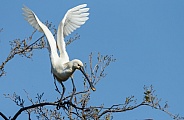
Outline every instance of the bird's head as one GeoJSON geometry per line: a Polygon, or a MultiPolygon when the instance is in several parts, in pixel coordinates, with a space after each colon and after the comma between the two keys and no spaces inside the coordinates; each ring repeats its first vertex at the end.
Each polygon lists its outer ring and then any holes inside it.
{"type": "Polygon", "coordinates": [[[73,61],[72,59],[73,65],[74,70],[75,69],[79,69],[79,70],[83,67],[83,63],[79,60],[78,59],[74,59],[73,61]]]}
{"type": "Polygon", "coordinates": [[[71,61],[73,62],[73,68],[76,69],[80,70],[84,75],[89,83],[90,86],[93,91],[95,91],[96,90],[92,83],[89,79],[87,75],[84,70],[83,64],[80,60],[76,59],[75,59],[71,61]]]}

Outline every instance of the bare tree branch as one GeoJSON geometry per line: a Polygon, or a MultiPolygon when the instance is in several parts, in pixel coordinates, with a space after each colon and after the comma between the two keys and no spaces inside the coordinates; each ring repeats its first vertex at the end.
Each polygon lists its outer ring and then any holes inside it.
{"type": "Polygon", "coordinates": [[[3,119],[4,117],[4,120],[10,120],[1,112],[0,111],[0,115],[3,119]]]}
{"type": "Polygon", "coordinates": [[[47,103],[42,103],[36,104],[29,106],[21,108],[14,116],[12,119],[12,120],[16,120],[17,118],[23,111],[33,108],[45,106],[48,105],[46,106],[50,105],[48,106],[54,105],[52,106],[57,106],[57,103],[53,103],[45,102],[47,103]]]}

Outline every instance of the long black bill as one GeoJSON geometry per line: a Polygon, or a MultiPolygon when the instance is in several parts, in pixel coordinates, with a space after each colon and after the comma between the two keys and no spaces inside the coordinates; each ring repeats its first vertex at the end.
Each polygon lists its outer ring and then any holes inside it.
{"type": "Polygon", "coordinates": [[[85,72],[83,67],[81,67],[80,70],[84,75],[89,83],[90,86],[93,91],[95,91],[96,90],[92,83],[89,79],[85,72]]]}

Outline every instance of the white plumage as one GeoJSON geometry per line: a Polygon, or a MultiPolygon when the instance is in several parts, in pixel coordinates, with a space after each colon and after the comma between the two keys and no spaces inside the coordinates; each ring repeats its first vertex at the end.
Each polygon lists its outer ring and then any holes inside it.
{"type": "Polygon", "coordinates": [[[89,18],[88,19],[89,12],[88,14],[89,8],[86,8],[87,4],[81,4],[83,5],[79,5],[71,9],[69,9],[60,23],[58,27],[57,36],[57,44],[59,51],[60,55],[58,55],[57,51],[56,42],[50,30],[41,22],[33,11],[25,6],[22,8],[24,12],[23,15],[25,16],[25,20],[28,21],[29,24],[39,31],[45,34],[46,37],[48,41],[50,49],[50,54],[51,66],[52,72],[55,78],[61,83],[64,81],[66,81],[73,73],[76,69],[80,70],[84,75],[88,81],[92,90],[95,90],[94,86],[92,84],[87,76],[84,71],[83,64],[80,60],[76,59],[69,61],[69,57],[66,51],[66,47],[65,43],[64,38],[70,34],[75,30],[85,23],[89,18]]]}

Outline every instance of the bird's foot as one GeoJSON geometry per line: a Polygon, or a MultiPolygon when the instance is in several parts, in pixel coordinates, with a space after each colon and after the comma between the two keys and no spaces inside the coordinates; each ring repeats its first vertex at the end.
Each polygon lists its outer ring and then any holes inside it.
{"type": "Polygon", "coordinates": [[[61,103],[62,103],[62,97],[56,102],[61,103]]]}
{"type": "Polygon", "coordinates": [[[62,107],[63,107],[63,104],[61,100],[58,100],[57,103],[58,103],[56,107],[57,111],[58,110],[62,107]]]}
{"type": "Polygon", "coordinates": [[[67,105],[66,103],[68,110],[71,106],[75,106],[74,105],[71,100],[66,101],[67,105]]]}
{"type": "Polygon", "coordinates": [[[57,103],[58,103],[56,107],[57,111],[58,110],[61,108],[68,110],[71,106],[75,106],[70,100],[66,101],[62,101],[58,100],[57,103]],[[65,105],[66,105],[66,106],[65,107],[65,105]]]}

